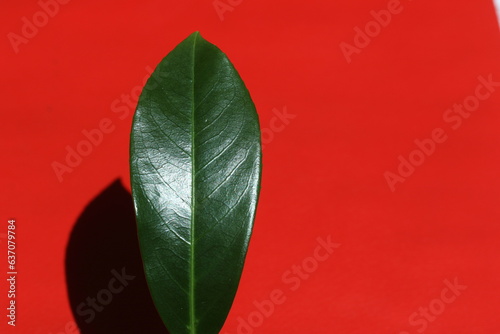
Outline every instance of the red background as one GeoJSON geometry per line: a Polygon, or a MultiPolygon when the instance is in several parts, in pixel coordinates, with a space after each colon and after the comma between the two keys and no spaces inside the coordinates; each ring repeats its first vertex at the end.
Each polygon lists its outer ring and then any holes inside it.
{"type": "MultiPolygon", "coordinates": [[[[262,191],[254,233],[238,294],[222,333],[237,334],[238,317],[246,318],[256,309],[252,302],[267,299],[273,289],[283,290],[287,298],[253,333],[416,333],[420,326],[411,326],[408,317],[440,296],[447,278],[468,288],[426,327],[425,333],[500,333],[499,251],[500,133],[500,92],[494,93],[455,131],[442,118],[446,110],[474,93],[480,74],[500,81],[500,37],[492,1],[401,0],[403,10],[348,63],[342,53],[340,43],[353,43],[355,26],[363,28],[372,18],[370,11],[387,8],[388,1],[295,1],[233,0],[233,10],[225,12],[221,21],[211,1],[119,1],[73,0],[59,7],[59,12],[15,53],[7,34],[21,34],[24,15],[30,20],[40,8],[36,1],[1,1],[2,115],[1,125],[1,234],[5,232],[9,217],[18,220],[18,320],[14,333],[64,333],[65,325],[74,319],[68,302],[64,262],[66,246],[74,223],[90,201],[118,177],[129,187],[128,146],[131,117],[120,120],[110,104],[141,84],[148,73],[174,46],[195,30],[222,49],[234,63],[254,98],[263,128],[269,128],[277,108],[296,116],[265,141],[262,191]],[[406,157],[416,148],[413,140],[428,138],[435,127],[445,129],[448,139],[392,193],[384,177],[385,171],[397,172],[399,155],[406,157]],[[111,119],[115,127],[81,164],[59,182],[51,163],[64,163],[67,145],[74,147],[85,138],[81,130],[95,129],[103,118],[111,119]],[[313,254],[317,238],[329,236],[341,246],[292,292],[281,275],[313,254]]],[[[6,323],[6,284],[2,278],[0,332],[11,332],[6,323]]],[[[6,239],[1,239],[1,277],[5,276],[6,239]]]]}

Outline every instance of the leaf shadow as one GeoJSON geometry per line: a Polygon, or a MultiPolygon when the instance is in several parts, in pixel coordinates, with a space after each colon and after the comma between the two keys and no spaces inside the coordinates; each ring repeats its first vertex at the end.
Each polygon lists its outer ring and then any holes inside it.
{"type": "Polygon", "coordinates": [[[168,334],[155,308],[149,292],[144,274],[137,236],[132,196],[123,186],[119,178],[99,194],[89,203],[74,225],[67,245],[65,262],[67,287],[70,304],[75,320],[82,334],[137,333],[168,334]]]}

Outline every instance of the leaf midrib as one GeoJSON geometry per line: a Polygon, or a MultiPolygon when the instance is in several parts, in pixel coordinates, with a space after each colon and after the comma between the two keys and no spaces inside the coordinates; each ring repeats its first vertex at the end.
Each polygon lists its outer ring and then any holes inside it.
{"type": "Polygon", "coordinates": [[[190,289],[189,287],[190,294],[189,298],[190,308],[190,334],[196,334],[196,324],[195,301],[195,234],[195,180],[196,176],[195,169],[195,114],[195,82],[195,58],[196,42],[199,34],[197,31],[194,35],[192,53],[192,107],[191,114],[191,163],[192,173],[191,196],[191,229],[190,252],[191,250],[190,259],[190,289]]]}

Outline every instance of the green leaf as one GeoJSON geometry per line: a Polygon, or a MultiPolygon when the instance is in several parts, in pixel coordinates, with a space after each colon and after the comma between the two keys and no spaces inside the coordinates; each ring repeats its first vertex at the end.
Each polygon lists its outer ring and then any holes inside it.
{"type": "Polygon", "coordinates": [[[171,334],[212,334],[220,331],[230,310],[239,282],[251,234],[260,187],[261,159],[260,131],[257,113],[246,87],[227,57],[215,46],[205,40],[196,32],[179,44],[158,66],[142,92],[134,118],[131,139],[131,178],[141,251],[150,292],[159,313],[171,334]]]}

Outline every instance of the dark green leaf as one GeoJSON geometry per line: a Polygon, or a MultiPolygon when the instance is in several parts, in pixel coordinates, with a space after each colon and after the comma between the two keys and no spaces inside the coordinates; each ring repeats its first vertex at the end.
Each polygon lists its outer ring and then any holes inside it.
{"type": "Polygon", "coordinates": [[[244,84],[231,63],[219,49],[205,40],[197,33],[193,33],[173,50],[158,66],[142,92],[134,119],[131,140],[131,177],[141,251],[150,290],[157,309],[171,334],[207,334],[218,333],[223,325],[233,301],[238,286],[251,233],[259,191],[261,167],[261,148],[258,118],[254,105],[244,84]]]}

